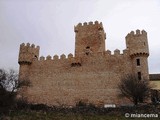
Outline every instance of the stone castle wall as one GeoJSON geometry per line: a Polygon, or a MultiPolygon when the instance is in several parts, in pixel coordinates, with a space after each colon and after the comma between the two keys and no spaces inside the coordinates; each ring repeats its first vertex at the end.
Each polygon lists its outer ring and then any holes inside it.
{"type": "Polygon", "coordinates": [[[28,80],[31,82],[31,86],[20,90],[21,96],[25,98],[32,103],[41,103],[49,105],[64,105],[68,106],[77,104],[76,102],[82,101],[98,105],[111,104],[127,104],[126,100],[119,98],[118,93],[119,95],[118,85],[122,78],[127,74],[133,74],[137,75],[138,72],[141,72],[143,78],[148,78],[148,65],[147,58],[149,54],[148,49],[148,43],[145,30],[140,33],[138,30],[135,35],[132,31],[126,37],[126,49],[121,53],[117,48],[112,55],[110,50],[105,51],[105,33],[102,24],[95,22],[95,24],[91,23],[82,25],[83,24],[79,24],[75,27],[76,37],[76,44],[75,57],[71,53],[66,57],[64,54],[59,57],[56,55],[52,57],[51,56],[43,57],[39,57],[39,51],[40,47],[35,47],[35,45],[26,44],[21,44],[20,48],[19,59],[20,68],[19,73],[19,80],[28,80]],[[137,67],[136,63],[137,59],[140,59],[141,65],[137,67]],[[89,51],[91,48],[92,52],[89,51]]]}
{"type": "Polygon", "coordinates": [[[117,84],[122,76],[127,73],[132,73],[131,62],[130,58],[127,54],[125,55],[114,55],[102,54],[97,57],[97,56],[84,57],[81,61],[81,66],[72,66],[70,59],[52,60],[35,60],[29,68],[29,80],[31,80],[31,87],[27,91],[29,101],[35,103],[40,103],[53,104],[57,105],[60,103],[66,105],[73,105],[77,102],[81,100],[85,100],[86,102],[98,104],[104,102],[102,103],[114,104],[112,103],[123,102],[118,100],[116,95],[118,92],[117,88],[117,84]]]}

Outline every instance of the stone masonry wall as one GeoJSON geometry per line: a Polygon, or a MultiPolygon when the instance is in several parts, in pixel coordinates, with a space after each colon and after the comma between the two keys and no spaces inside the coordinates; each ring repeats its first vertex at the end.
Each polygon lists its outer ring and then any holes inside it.
{"type": "Polygon", "coordinates": [[[69,59],[53,60],[36,60],[31,63],[29,70],[29,79],[31,82],[31,87],[27,88],[26,94],[28,101],[34,103],[44,103],[50,105],[75,105],[75,103],[81,100],[89,103],[100,104],[123,104],[124,101],[118,97],[118,92],[117,86],[122,76],[128,73],[132,73],[131,59],[126,53],[125,55],[119,54],[115,55],[105,54],[101,54],[94,56],[84,56],[81,60],[81,66],[71,66],[71,62],[69,59]]]}
{"type": "Polygon", "coordinates": [[[97,21],[95,23],[91,22],[82,24],[80,23],[76,26],[74,28],[76,36],[75,45],[75,55],[69,54],[67,58],[64,54],[60,56],[60,58],[56,55],[52,58],[51,56],[43,57],[39,57],[39,51],[40,47],[33,44],[31,45],[28,43],[27,45],[23,44],[20,45],[19,59],[18,61],[20,65],[19,76],[19,80],[27,80],[31,82],[31,86],[20,89],[19,92],[20,96],[26,98],[30,102],[35,104],[40,103],[50,105],[63,105],[68,106],[77,104],[75,103],[81,101],[96,104],[96,105],[113,104],[120,105],[130,103],[125,98],[125,100],[119,97],[119,92],[118,85],[122,77],[123,77],[127,74],[134,74],[139,77],[143,79],[149,79],[148,66],[148,61],[147,59],[149,55],[147,32],[138,30],[134,33],[132,30],[126,37],[126,48],[120,55],[120,51],[117,48],[112,55],[110,50],[105,51],[105,44],[106,34],[104,31],[103,25],[97,21]],[[136,62],[139,61],[139,63],[136,62]]]}

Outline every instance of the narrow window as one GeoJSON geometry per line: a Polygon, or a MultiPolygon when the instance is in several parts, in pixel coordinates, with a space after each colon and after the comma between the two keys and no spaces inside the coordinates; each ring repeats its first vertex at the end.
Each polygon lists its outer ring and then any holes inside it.
{"type": "Polygon", "coordinates": [[[87,46],[86,49],[86,55],[89,55],[90,53],[90,46],[87,46]]]}
{"type": "Polygon", "coordinates": [[[140,59],[136,59],[137,65],[138,66],[140,66],[140,59]]]}
{"type": "Polygon", "coordinates": [[[138,79],[141,80],[141,72],[138,72],[138,79]]]}

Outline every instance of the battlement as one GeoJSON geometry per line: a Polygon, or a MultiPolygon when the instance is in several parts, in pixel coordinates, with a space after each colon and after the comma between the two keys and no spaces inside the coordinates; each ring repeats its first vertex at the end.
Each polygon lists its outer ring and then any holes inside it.
{"type": "Polygon", "coordinates": [[[74,28],[76,41],[75,48],[75,56],[77,56],[81,57],[81,55],[83,55],[85,49],[86,53],[87,54],[88,54],[90,53],[86,51],[89,51],[93,53],[104,52],[105,50],[105,43],[106,35],[104,31],[104,29],[102,23],[102,22],[95,21],[93,24],[93,22],[89,22],[80,23],[76,26],[74,28]]]}
{"type": "Polygon", "coordinates": [[[109,50],[105,51],[105,55],[119,56],[119,55],[123,56],[124,55],[129,55],[129,50],[128,49],[124,49],[122,52],[118,49],[115,49],[113,52],[113,53],[109,50]]]}
{"type": "Polygon", "coordinates": [[[79,29],[85,28],[85,30],[87,26],[89,28],[96,27],[98,26],[98,30],[102,30],[101,29],[103,30],[103,26],[101,21],[100,23],[97,21],[93,22],[91,21],[90,22],[86,22],[82,23],[84,24],[80,23],[74,27],[74,31],[77,32],[78,32],[78,28],[79,29]]]}
{"type": "Polygon", "coordinates": [[[138,28],[135,32],[133,31],[131,31],[131,32],[127,34],[126,38],[131,37],[146,36],[147,36],[147,32],[144,30],[140,31],[138,28]]]}
{"type": "Polygon", "coordinates": [[[38,46],[36,46],[33,44],[30,45],[30,43],[24,44],[26,43],[22,43],[20,46],[19,54],[19,58],[18,63],[20,64],[24,63],[31,64],[32,62],[32,60],[37,59],[38,59],[39,55],[39,51],[40,47],[38,46]]]}
{"type": "MultiPolygon", "coordinates": [[[[109,104],[113,103],[118,105],[122,103],[123,105],[126,99],[119,99],[118,97],[119,91],[118,93],[117,87],[122,78],[127,75],[136,75],[138,79],[148,79],[148,62],[147,60],[149,53],[147,34],[147,32],[143,30],[141,32],[140,30],[132,31],[126,36],[126,48],[122,52],[118,49],[111,51],[105,48],[105,43],[106,35],[101,22],[96,21],[94,22],[88,22],[80,23],[74,27],[75,33],[75,54],[70,54],[66,55],[64,54],[51,56],[53,55],[43,56],[39,57],[39,51],[40,47],[33,44],[26,43],[28,44],[21,43],[19,53],[19,58],[18,62],[20,66],[19,75],[19,80],[27,80],[31,83],[31,87],[26,87],[19,90],[19,98],[26,98],[28,103],[39,104],[43,104],[56,106],[57,105],[72,106],[76,105],[77,101],[86,100],[86,103],[91,103],[95,105],[100,106],[105,104],[109,104]]],[[[60,45],[63,46],[63,44],[60,45]]]]}
{"type": "Polygon", "coordinates": [[[46,60],[65,60],[70,59],[75,57],[72,56],[74,55],[70,53],[70,55],[69,53],[67,58],[65,54],[60,55],[60,56],[56,55],[55,54],[52,58],[51,55],[46,56],[48,57],[41,56],[39,60],[41,61],[46,60]]]}
{"type": "Polygon", "coordinates": [[[133,56],[142,55],[148,56],[149,55],[148,42],[147,36],[147,32],[144,30],[141,31],[137,29],[134,33],[134,31],[131,31],[126,37],[126,47],[129,49],[131,57],[133,56]]]}
{"type": "Polygon", "coordinates": [[[20,48],[22,48],[26,47],[31,48],[40,49],[40,47],[38,46],[33,45],[35,44],[26,43],[28,44],[23,43],[21,45],[20,43],[20,48]]]}
{"type": "MultiPolygon", "coordinates": [[[[125,55],[129,55],[129,50],[126,49],[121,52],[119,49],[117,49],[112,52],[109,50],[108,50],[104,52],[100,52],[96,54],[92,54],[91,56],[84,56],[85,60],[87,57],[96,57],[94,58],[98,57],[97,58],[101,56],[105,57],[106,56],[111,56],[109,55],[116,56],[121,55],[121,56],[125,55]]],[[[63,54],[59,56],[57,54],[52,57],[51,55],[45,56],[47,57],[41,56],[39,59],[39,61],[43,61],[52,60],[56,61],[61,60],[59,61],[64,60],[69,60],[73,61],[78,58],[72,55],[74,54],[69,53],[71,54],[68,54],[67,56],[64,54],[63,54]]],[[[83,57],[82,58],[83,60],[83,57]]]]}
{"type": "Polygon", "coordinates": [[[102,22],[98,23],[100,22],[96,21],[94,23],[91,21],[90,22],[86,22],[82,23],[84,24],[80,23],[76,26],[80,26],[78,27],[83,26],[98,25],[102,25],[102,22]]]}

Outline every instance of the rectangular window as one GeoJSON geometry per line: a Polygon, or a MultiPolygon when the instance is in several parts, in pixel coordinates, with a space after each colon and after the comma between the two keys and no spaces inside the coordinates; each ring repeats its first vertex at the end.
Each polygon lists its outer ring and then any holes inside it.
{"type": "Polygon", "coordinates": [[[141,72],[138,72],[138,79],[141,80],[141,72]]]}
{"type": "Polygon", "coordinates": [[[140,59],[136,59],[137,65],[138,66],[140,66],[140,59]]]}

